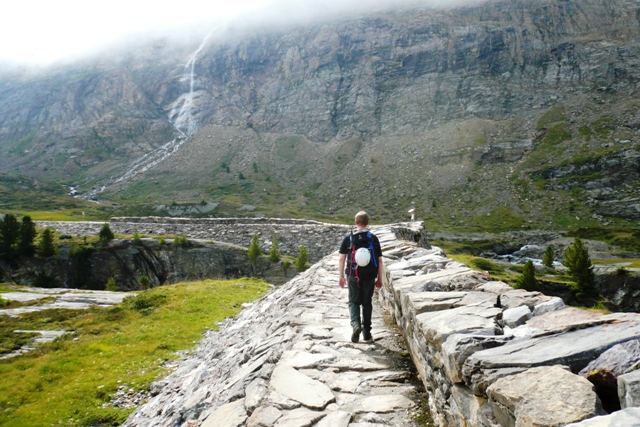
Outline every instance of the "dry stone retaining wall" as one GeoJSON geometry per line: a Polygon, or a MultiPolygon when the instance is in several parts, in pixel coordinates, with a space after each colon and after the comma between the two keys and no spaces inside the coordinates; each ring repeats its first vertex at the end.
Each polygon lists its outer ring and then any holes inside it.
{"type": "Polygon", "coordinates": [[[382,293],[385,304],[403,332],[411,355],[429,395],[429,405],[437,426],[493,427],[534,426],[538,427],[640,425],[640,411],[633,407],[638,401],[640,378],[632,369],[640,363],[640,353],[629,350],[638,347],[640,336],[640,315],[622,313],[602,314],[566,307],[560,298],[514,289],[502,282],[492,281],[486,276],[450,259],[438,248],[417,248],[410,251],[388,251],[390,280],[382,293]],[[622,409],[607,416],[602,403],[612,411],[611,400],[620,401],[622,409]],[[613,382],[614,392],[603,385],[603,378],[613,382]],[[595,372],[605,373],[598,378],[588,377],[595,372]],[[596,368],[586,368],[597,361],[596,368]],[[621,354],[612,358],[609,353],[621,354]]]}

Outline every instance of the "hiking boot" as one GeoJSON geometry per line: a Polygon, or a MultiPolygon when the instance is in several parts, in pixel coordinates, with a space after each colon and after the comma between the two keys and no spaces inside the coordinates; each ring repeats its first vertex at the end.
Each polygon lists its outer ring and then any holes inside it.
{"type": "Polygon", "coordinates": [[[362,328],[359,324],[358,326],[353,327],[353,333],[352,331],[351,341],[354,343],[358,343],[359,341],[361,331],[362,333],[362,328]]]}
{"type": "Polygon", "coordinates": [[[363,334],[363,341],[368,342],[372,342],[373,340],[372,336],[370,331],[364,331],[363,334]]]}

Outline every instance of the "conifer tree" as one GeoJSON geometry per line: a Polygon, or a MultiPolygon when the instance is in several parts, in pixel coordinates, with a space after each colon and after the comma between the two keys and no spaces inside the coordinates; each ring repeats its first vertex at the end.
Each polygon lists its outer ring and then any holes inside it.
{"type": "Polygon", "coordinates": [[[549,245],[548,245],[544,253],[542,261],[543,265],[550,268],[553,267],[553,263],[555,256],[555,254],[553,248],[549,245]]]}
{"type": "Polygon", "coordinates": [[[150,288],[150,280],[146,275],[142,275],[139,280],[138,285],[139,283],[139,288],[143,290],[146,290],[150,288]]]}
{"type": "Polygon", "coordinates": [[[563,263],[568,269],[568,273],[576,283],[573,289],[576,297],[581,298],[594,299],[598,297],[599,293],[595,283],[595,275],[593,271],[593,266],[587,249],[579,238],[575,238],[574,243],[565,250],[563,263]]]}
{"type": "Polygon", "coordinates": [[[15,258],[17,254],[17,245],[20,235],[20,225],[15,215],[11,214],[6,214],[2,220],[0,220],[0,257],[7,260],[11,260],[15,258]]]}
{"type": "Polygon", "coordinates": [[[269,253],[269,260],[272,262],[277,262],[279,261],[281,257],[276,238],[274,237],[272,241],[272,245],[270,250],[269,253]]]}
{"type": "Polygon", "coordinates": [[[295,261],[295,265],[298,271],[304,271],[306,268],[306,264],[308,260],[308,254],[307,250],[305,246],[301,246],[299,252],[298,256],[295,261]]]}
{"type": "Polygon", "coordinates": [[[20,225],[20,236],[18,244],[17,251],[19,256],[23,256],[30,257],[34,255],[36,250],[34,240],[37,234],[35,226],[30,216],[25,215],[22,220],[22,222],[20,225]]]}
{"type": "Polygon", "coordinates": [[[255,267],[257,260],[261,253],[261,249],[260,248],[257,234],[254,234],[250,245],[248,249],[248,256],[251,264],[255,267]]]}
{"type": "Polygon", "coordinates": [[[538,282],[535,276],[535,267],[532,261],[528,260],[525,264],[523,270],[523,274],[517,278],[518,288],[527,290],[528,291],[538,291],[538,282]]]}
{"type": "Polygon", "coordinates": [[[40,235],[40,239],[37,248],[37,255],[44,257],[50,257],[55,255],[57,251],[56,247],[54,244],[54,231],[49,228],[45,228],[40,235]]]}
{"type": "Polygon", "coordinates": [[[102,227],[99,233],[99,236],[100,242],[105,243],[109,242],[109,241],[114,239],[114,233],[112,232],[108,223],[105,223],[102,227]]]}

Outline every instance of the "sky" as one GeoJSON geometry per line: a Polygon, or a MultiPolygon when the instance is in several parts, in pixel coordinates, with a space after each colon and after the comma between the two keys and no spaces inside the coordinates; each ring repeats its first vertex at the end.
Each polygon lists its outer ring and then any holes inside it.
{"type": "Polygon", "coordinates": [[[185,34],[185,30],[205,22],[213,27],[230,22],[245,20],[256,22],[263,20],[275,22],[290,19],[294,21],[332,14],[348,13],[365,8],[371,10],[410,3],[429,4],[439,6],[475,0],[207,0],[109,0],[8,0],[0,8],[0,60],[15,63],[47,64],[98,52],[115,43],[132,38],[185,34]]]}

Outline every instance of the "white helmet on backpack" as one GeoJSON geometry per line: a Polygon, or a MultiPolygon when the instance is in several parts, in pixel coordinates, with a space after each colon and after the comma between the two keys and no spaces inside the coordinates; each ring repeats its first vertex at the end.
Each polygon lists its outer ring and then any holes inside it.
{"type": "Polygon", "coordinates": [[[355,260],[358,265],[358,266],[363,267],[367,266],[370,262],[371,257],[369,249],[365,248],[360,248],[356,250],[355,256],[355,260]]]}

